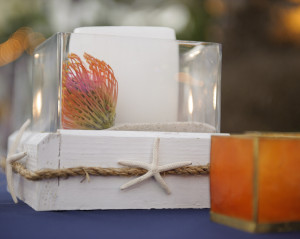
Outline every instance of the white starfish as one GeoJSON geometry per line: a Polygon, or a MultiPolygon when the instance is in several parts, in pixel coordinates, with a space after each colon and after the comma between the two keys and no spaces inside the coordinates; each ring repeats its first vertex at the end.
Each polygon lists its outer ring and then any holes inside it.
{"type": "Polygon", "coordinates": [[[13,184],[12,163],[17,161],[21,159],[27,155],[27,153],[25,152],[16,153],[17,149],[18,146],[24,133],[24,132],[30,124],[30,120],[28,119],[21,127],[17,134],[17,135],[12,145],[9,150],[6,161],[6,173],[7,185],[13,200],[16,204],[18,202],[14,189],[13,184]]]}
{"type": "Polygon", "coordinates": [[[152,162],[151,164],[143,162],[137,161],[119,161],[118,163],[124,166],[134,167],[141,168],[148,170],[149,171],[145,174],[137,178],[132,180],[125,184],[120,187],[121,189],[125,189],[130,187],[143,181],[153,176],[155,179],[166,192],[168,194],[172,193],[171,192],[166,183],[160,174],[162,172],[192,164],[192,162],[188,161],[177,162],[163,165],[161,166],[158,165],[159,157],[159,146],[160,138],[156,138],[153,149],[153,157],[152,162]]]}

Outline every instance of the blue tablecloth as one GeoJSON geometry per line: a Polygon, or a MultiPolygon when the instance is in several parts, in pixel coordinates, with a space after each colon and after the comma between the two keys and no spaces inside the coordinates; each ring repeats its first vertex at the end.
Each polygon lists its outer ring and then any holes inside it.
{"type": "Polygon", "coordinates": [[[209,209],[195,210],[191,209],[175,210],[105,210],[83,211],[66,211],[44,212],[37,212],[21,201],[15,205],[6,189],[6,183],[4,175],[0,173],[0,239],[21,238],[37,238],[41,239],[54,238],[78,238],[82,239],[91,238],[128,238],[132,239],[136,238],[140,239],[153,238],[169,238],[173,239],[180,238],[223,238],[237,238],[241,239],[254,238],[268,238],[273,239],[280,238],[284,239],[293,238],[300,238],[300,232],[279,233],[265,234],[251,234],[211,222],[209,218],[209,209]]]}

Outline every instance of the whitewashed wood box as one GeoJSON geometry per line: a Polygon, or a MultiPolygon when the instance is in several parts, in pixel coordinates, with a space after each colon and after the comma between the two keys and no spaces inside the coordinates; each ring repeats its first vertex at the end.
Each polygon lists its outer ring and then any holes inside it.
{"type": "MultiPolygon", "coordinates": [[[[27,152],[27,156],[20,161],[31,171],[47,168],[52,169],[58,169],[82,166],[87,167],[108,167],[117,168],[124,167],[117,162],[127,160],[131,160],[151,163],[152,157],[153,145],[156,139],[160,137],[159,153],[159,166],[174,162],[191,161],[193,166],[198,165],[205,165],[209,163],[210,153],[210,140],[211,134],[201,133],[144,132],[130,131],[93,131],[61,130],[56,133],[34,133],[26,132],[23,136],[18,150],[27,152]]],[[[190,176],[168,175],[163,177],[171,192],[168,195],[152,177],[125,190],[121,190],[120,186],[130,181],[133,177],[109,176],[91,176],[90,181],[86,180],[82,181],[83,177],[56,178],[39,181],[32,181],[25,179],[18,174],[13,173],[13,183],[17,197],[25,202],[37,211],[58,210],[120,209],[183,208],[210,208],[209,191],[209,175],[190,176]]],[[[16,132],[8,138],[10,145],[16,136],[16,132]]]]}

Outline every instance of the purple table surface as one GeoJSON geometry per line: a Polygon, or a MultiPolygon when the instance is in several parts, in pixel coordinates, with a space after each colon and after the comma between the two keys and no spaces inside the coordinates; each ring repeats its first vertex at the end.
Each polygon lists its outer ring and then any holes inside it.
{"type": "Polygon", "coordinates": [[[300,232],[271,233],[267,234],[252,234],[214,223],[209,220],[209,209],[192,209],[170,210],[104,210],[82,211],[64,211],[36,212],[26,204],[22,202],[14,204],[9,194],[6,190],[6,182],[4,174],[0,174],[0,239],[21,238],[44,238],[81,238],[128,238],[132,239],[137,238],[173,238],[171,239],[181,238],[237,238],[241,239],[254,238],[274,239],[279,238],[285,239],[292,238],[300,238],[300,232]]]}

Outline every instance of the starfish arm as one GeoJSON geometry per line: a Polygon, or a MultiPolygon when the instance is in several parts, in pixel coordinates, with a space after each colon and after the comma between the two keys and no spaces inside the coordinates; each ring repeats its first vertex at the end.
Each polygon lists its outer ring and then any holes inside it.
{"type": "Polygon", "coordinates": [[[10,148],[9,147],[8,156],[9,156],[13,154],[17,151],[17,148],[21,140],[22,136],[24,132],[28,127],[29,126],[31,121],[28,118],[27,121],[23,124],[18,132],[16,137],[15,140],[10,148]]]}
{"type": "Polygon", "coordinates": [[[155,173],[154,176],[154,177],[156,180],[164,190],[165,190],[167,194],[171,194],[171,192],[169,188],[168,187],[168,186],[165,181],[164,181],[162,177],[159,173],[155,173]]]}
{"type": "Polygon", "coordinates": [[[151,164],[143,162],[137,161],[130,161],[126,160],[124,161],[119,161],[118,163],[121,165],[125,166],[134,167],[141,168],[149,170],[151,169],[151,164]]]}
{"type": "Polygon", "coordinates": [[[145,180],[153,176],[153,173],[150,171],[145,174],[137,178],[130,181],[125,184],[124,184],[120,187],[122,190],[130,187],[136,184],[140,183],[145,180]]]}
{"type": "Polygon", "coordinates": [[[25,152],[19,152],[21,153],[17,153],[12,155],[7,158],[7,161],[10,163],[17,161],[21,159],[27,155],[27,153],[25,152]]]}
{"type": "Polygon", "coordinates": [[[185,161],[183,162],[177,162],[164,165],[158,167],[158,172],[161,172],[174,169],[177,168],[183,167],[186,166],[190,165],[193,163],[190,161],[185,161]]]}

